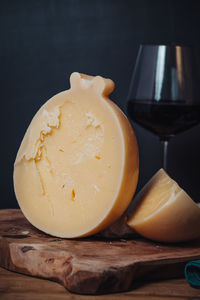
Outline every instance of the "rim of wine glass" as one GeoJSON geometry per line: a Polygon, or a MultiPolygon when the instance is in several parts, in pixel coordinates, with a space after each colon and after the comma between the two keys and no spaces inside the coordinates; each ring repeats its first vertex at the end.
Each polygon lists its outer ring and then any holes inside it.
{"type": "Polygon", "coordinates": [[[200,48],[200,44],[196,44],[182,43],[160,43],[162,44],[154,43],[143,43],[138,46],[142,47],[147,46],[152,46],[156,47],[160,46],[173,47],[181,47],[196,48],[200,48]]]}

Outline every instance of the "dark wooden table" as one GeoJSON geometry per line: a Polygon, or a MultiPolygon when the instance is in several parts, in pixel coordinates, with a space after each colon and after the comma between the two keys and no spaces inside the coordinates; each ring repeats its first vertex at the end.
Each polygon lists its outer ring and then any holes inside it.
{"type": "Polygon", "coordinates": [[[21,300],[25,299],[30,300],[40,299],[45,300],[58,300],[62,299],[85,300],[113,299],[124,299],[153,300],[164,299],[162,300],[181,299],[190,300],[200,299],[200,291],[189,286],[185,279],[174,279],[143,283],[135,289],[129,292],[105,295],[94,296],[92,295],[79,295],[70,293],[61,285],[57,283],[42,279],[35,278],[8,271],[0,267],[0,300],[21,300]]]}

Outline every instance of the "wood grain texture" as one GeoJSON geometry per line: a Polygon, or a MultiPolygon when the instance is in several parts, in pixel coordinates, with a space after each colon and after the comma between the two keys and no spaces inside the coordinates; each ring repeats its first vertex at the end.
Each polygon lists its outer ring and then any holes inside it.
{"type": "Polygon", "coordinates": [[[69,240],[65,239],[58,239],[45,234],[33,227],[24,217],[20,210],[2,210],[0,213],[0,266],[10,270],[59,282],[71,292],[86,294],[99,294],[126,291],[137,287],[141,280],[152,279],[173,278],[179,276],[183,276],[183,269],[186,262],[195,259],[200,259],[200,241],[196,241],[185,244],[167,245],[151,242],[143,239],[117,240],[107,240],[96,237],[90,238],[69,240]]]}
{"type": "Polygon", "coordinates": [[[80,295],[72,294],[66,290],[63,286],[57,283],[50,281],[23,275],[0,268],[0,300],[11,300],[15,299],[26,300],[34,300],[38,299],[47,300],[60,300],[64,299],[66,300],[70,299],[77,300],[117,300],[124,299],[128,300],[132,299],[143,300],[175,299],[188,300],[200,299],[200,291],[189,286],[185,279],[178,279],[162,280],[154,282],[150,281],[141,283],[138,287],[133,290],[127,292],[95,296],[87,295],[80,295]]]}

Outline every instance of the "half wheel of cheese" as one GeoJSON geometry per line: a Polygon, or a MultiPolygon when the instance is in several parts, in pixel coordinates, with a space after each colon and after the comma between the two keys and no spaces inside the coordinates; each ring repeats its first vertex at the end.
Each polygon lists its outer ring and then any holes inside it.
{"type": "Polygon", "coordinates": [[[16,196],[20,207],[25,216],[34,226],[43,231],[54,236],[70,238],[86,236],[99,232],[118,219],[126,209],[132,199],[138,180],[138,147],[134,132],[127,118],[119,108],[108,97],[114,88],[113,80],[103,78],[99,76],[93,77],[73,72],[70,79],[72,88],[56,95],[44,104],[36,114],[26,132],[17,155],[14,168],[14,184],[16,196]]]}

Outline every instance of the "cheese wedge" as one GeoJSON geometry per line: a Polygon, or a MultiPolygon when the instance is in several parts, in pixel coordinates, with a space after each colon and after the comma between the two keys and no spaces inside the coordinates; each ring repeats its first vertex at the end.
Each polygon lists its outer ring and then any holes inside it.
{"type": "Polygon", "coordinates": [[[191,240],[200,237],[200,206],[195,203],[183,189],[172,179],[168,175],[163,169],[160,169],[142,189],[137,195],[134,200],[135,206],[128,220],[128,225],[144,237],[157,241],[166,242],[178,242],[191,240]]]}
{"type": "Polygon", "coordinates": [[[33,119],[24,137],[17,155],[14,168],[14,184],[16,196],[20,207],[25,216],[34,226],[43,231],[54,236],[70,238],[87,236],[98,232],[108,226],[120,217],[126,209],[132,199],[138,180],[138,147],[134,132],[128,120],[121,110],[107,97],[114,90],[114,84],[112,80],[103,78],[99,76],[93,77],[77,73],[73,73],[70,78],[71,88],[54,96],[42,106],[33,119]]]}

